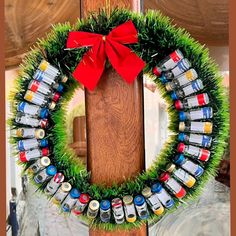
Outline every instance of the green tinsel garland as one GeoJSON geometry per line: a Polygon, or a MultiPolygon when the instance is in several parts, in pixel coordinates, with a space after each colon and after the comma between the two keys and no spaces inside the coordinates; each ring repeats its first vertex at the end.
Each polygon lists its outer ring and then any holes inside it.
{"type": "MultiPolygon", "coordinates": [[[[87,49],[65,50],[65,47],[69,31],[87,31],[106,35],[115,27],[131,19],[135,25],[139,33],[139,40],[137,44],[128,46],[147,63],[144,72],[153,78],[166,101],[169,106],[168,111],[170,118],[170,125],[169,129],[175,133],[178,133],[178,114],[173,105],[173,102],[162,84],[153,76],[152,71],[153,67],[162,59],[177,48],[181,50],[187,59],[188,58],[198,73],[199,77],[204,83],[204,92],[208,93],[214,113],[213,121],[213,143],[211,149],[211,157],[208,162],[204,165],[205,172],[192,189],[188,189],[188,193],[184,200],[186,202],[194,199],[198,196],[208,179],[216,174],[218,166],[223,154],[229,131],[229,115],[227,97],[224,93],[222,85],[222,77],[218,74],[218,69],[214,62],[209,58],[207,49],[192,38],[185,30],[172,26],[169,18],[162,16],[160,12],[149,11],[145,15],[133,13],[126,10],[114,10],[109,17],[102,11],[97,15],[91,15],[87,20],[78,20],[74,27],[68,23],[54,25],[52,31],[47,35],[46,39],[41,39],[24,60],[21,66],[21,72],[18,78],[16,90],[12,93],[11,98],[13,102],[13,117],[15,116],[17,101],[22,101],[29,82],[42,59],[44,58],[52,64],[56,66],[65,74],[72,73],[80,60],[87,49]]],[[[57,168],[61,172],[66,176],[66,180],[83,192],[89,193],[92,198],[98,200],[107,199],[111,199],[115,197],[121,197],[128,194],[134,195],[140,193],[145,186],[154,183],[176,152],[177,140],[176,135],[172,136],[162,149],[161,153],[151,167],[145,172],[141,173],[133,180],[128,180],[120,186],[114,185],[108,188],[100,185],[89,185],[89,175],[84,166],[75,155],[73,150],[68,147],[68,138],[65,125],[67,104],[73,96],[73,93],[79,85],[70,75],[69,79],[65,86],[63,97],[58,104],[58,108],[52,115],[52,121],[53,125],[47,133],[50,140],[54,146],[52,155],[50,157],[51,161],[57,168]]],[[[90,222],[92,227],[97,227],[107,230],[112,230],[116,228],[129,229],[136,226],[140,226],[143,222],[138,220],[134,223],[125,223],[121,225],[117,225],[110,223],[102,223],[98,220],[90,222]]],[[[150,222],[155,222],[162,217],[153,214],[149,217],[150,222]]],[[[9,123],[12,129],[17,125],[12,118],[9,123]]],[[[11,142],[15,143],[19,140],[13,137],[11,142]]],[[[175,198],[175,206],[178,207],[179,201],[175,198]]],[[[174,210],[166,210],[166,214],[174,210]]],[[[25,164],[25,169],[30,165],[25,164]]],[[[106,66],[110,66],[108,62],[106,66]]]]}

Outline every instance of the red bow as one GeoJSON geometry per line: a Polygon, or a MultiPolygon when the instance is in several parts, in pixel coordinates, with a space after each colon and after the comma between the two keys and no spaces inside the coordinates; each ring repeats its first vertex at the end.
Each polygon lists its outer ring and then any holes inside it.
{"type": "Polygon", "coordinates": [[[85,53],[81,61],[78,65],[72,75],[87,88],[90,90],[94,90],[103,72],[107,56],[111,64],[120,75],[125,80],[129,83],[133,82],[145,65],[145,62],[138,57],[132,50],[121,44],[130,44],[138,42],[138,36],[137,31],[134,25],[131,20],[127,22],[122,24],[115,28],[106,36],[100,34],[78,31],[80,32],[70,32],[67,41],[67,48],[78,48],[90,46],[93,47],[85,53]]]}

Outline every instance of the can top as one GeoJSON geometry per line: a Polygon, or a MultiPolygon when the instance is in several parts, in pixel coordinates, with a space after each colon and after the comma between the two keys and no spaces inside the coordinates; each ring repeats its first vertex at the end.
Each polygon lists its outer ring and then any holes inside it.
{"type": "Polygon", "coordinates": [[[61,190],[65,192],[69,192],[70,191],[72,187],[70,183],[67,182],[63,182],[61,186],[61,190]]]}
{"type": "Polygon", "coordinates": [[[54,179],[54,182],[58,183],[62,183],[64,180],[64,175],[63,174],[59,172],[60,173],[56,173],[53,179],[54,179]]]}
{"type": "Polygon", "coordinates": [[[163,187],[162,186],[159,182],[156,183],[151,186],[151,188],[152,192],[156,193],[160,193],[163,187]]]}
{"type": "Polygon", "coordinates": [[[159,78],[163,85],[164,84],[168,82],[168,80],[165,75],[166,74],[162,73],[161,74],[160,78],[159,78]]]}
{"type": "Polygon", "coordinates": [[[185,129],[185,123],[183,122],[179,122],[179,131],[183,132],[185,129]]]}
{"type": "Polygon", "coordinates": [[[157,76],[159,77],[161,74],[161,70],[162,72],[161,68],[160,68],[157,66],[156,65],[153,69],[153,73],[157,76]]]}
{"type": "Polygon", "coordinates": [[[185,139],[185,134],[183,133],[179,133],[178,136],[178,141],[179,141],[183,142],[185,139]]]}
{"type": "Polygon", "coordinates": [[[43,139],[38,142],[40,142],[40,146],[43,147],[47,147],[48,145],[48,140],[47,139],[43,139]]]}
{"type": "Polygon", "coordinates": [[[40,158],[40,164],[45,167],[49,166],[51,162],[49,158],[47,156],[43,156],[45,157],[40,158]]]}
{"type": "Polygon", "coordinates": [[[42,150],[42,156],[48,156],[49,152],[49,148],[47,147],[43,148],[42,148],[41,152],[42,150]]]}
{"type": "Polygon", "coordinates": [[[48,117],[49,113],[48,109],[46,108],[42,108],[40,112],[40,117],[43,119],[48,117]]]}
{"type": "Polygon", "coordinates": [[[105,211],[106,209],[107,211],[110,207],[111,206],[110,201],[106,200],[102,200],[100,203],[100,208],[105,211]]]}
{"type": "Polygon", "coordinates": [[[68,79],[68,77],[64,75],[61,80],[63,83],[66,83],[68,79]]]}
{"type": "Polygon", "coordinates": [[[52,176],[54,176],[56,174],[57,170],[57,168],[53,165],[49,165],[46,169],[46,174],[52,176]]]}
{"type": "Polygon", "coordinates": [[[60,97],[60,93],[56,92],[55,92],[52,99],[55,103],[56,102],[58,101],[60,97]]]}
{"type": "Polygon", "coordinates": [[[83,204],[87,204],[89,202],[90,198],[89,194],[83,193],[82,192],[79,198],[79,201],[83,204]]]}
{"type": "Polygon", "coordinates": [[[80,197],[80,193],[78,189],[74,188],[72,188],[70,192],[70,196],[73,198],[79,198],[80,197]]]}
{"type": "Polygon", "coordinates": [[[119,198],[116,198],[112,199],[112,203],[111,201],[112,207],[122,206],[122,200],[119,198]]]}
{"type": "Polygon", "coordinates": [[[168,172],[164,172],[160,175],[159,179],[162,183],[163,182],[167,181],[170,177],[169,173],[168,172]]]}
{"type": "Polygon", "coordinates": [[[49,109],[52,110],[54,110],[56,105],[56,104],[53,100],[49,105],[49,109]]]}
{"type": "Polygon", "coordinates": [[[134,204],[138,206],[140,206],[144,204],[145,200],[143,196],[142,195],[139,195],[135,196],[134,200],[134,204]]]}
{"type": "Polygon", "coordinates": [[[58,84],[57,88],[57,92],[62,93],[64,88],[65,87],[61,84],[58,84]]]}
{"type": "Polygon", "coordinates": [[[166,170],[170,173],[172,173],[176,167],[175,164],[171,163],[169,163],[166,168],[166,170]]]}
{"type": "Polygon", "coordinates": [[[173,91],[170,96],[171,96],[172,101],[173,100],[177,100],[178,98],[177,93],[174,91],[173,91]]]}
{"type": "Polygon", "coordinates": [[[42,71],[45,71],[47,68],[49,64],[46,60],[42,60],[38,68],[42,71]]]}
{"type": "Polygon", "coordinates": [[[168,84],[167,82],[165,86],[167,91],[172,91],[171,82],[168,82],[168,84]]]}
{"type": "Polygon", "coordinates": [[[183,153],[185,149],[185,144],[183,143],[179,143],[177,149],[177,150],[179,153],[183,153]]]}
{"type": "Polygon", "coordinates": [[[142,191],[142,195],[147,198],[151,196],[152,194],[151,188],[149,187],[145,187],[142,191]]]}
{"type": "Polygon", "coordinates": [[[186,116],[184,111],[180,111],[179,113],[179,117],[180,121],[185,121],[186,120],[186,116]]]}
{"type": "Polygon", "coordinates": [[[131,195],[127,195],[123,197],[123,200],[124,204],[129,205],[130,203],[131,205],[133,201],[133,197],[131,195]]]}
{"type": "Polygon", "coordinates": [[[36,129],[35,132],[35,136],[37,139],[41,139],[44,138],[45,134],[45,131],[42,129],[36,129]]]}
{"type": "Polygon", "coordinates": [[[179,110],[183,109],[183,104],[180,100],[176,100],[178,101],[175,101],[175,106],[177,110],[179,110]]]}
{"type": "Polygon", "coordinates": [[[89,208],[93,211],[97,211],[99,208],[99,202],[96,200],[92,200],[89,204],[89,208]]]}
{"type": "Polygon", "coordinates": [[[186,160],[183,154],[178,154],[180,155],[176,155],[173,160],[177,165],[182,165],[185,161],[186,160]]]}
{"type": "Polygon", "coordinates": [[[48,119],[41,119],[40,121],[40,125],[42,128],[46,128],[48,125],[48,119]]]}

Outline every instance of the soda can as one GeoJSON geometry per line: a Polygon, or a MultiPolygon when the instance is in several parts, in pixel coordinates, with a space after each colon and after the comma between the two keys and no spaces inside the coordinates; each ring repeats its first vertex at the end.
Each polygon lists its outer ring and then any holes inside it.
{"type": "Polygon", "coordinates": [[[111,201],[113,214],[116,224],[120,224],[124,223],[124,213],[122,201],[120,198],[119,198],[112,199],[112,203],[111,201]]]}
{"type": "Polygon", "coordinates": [[[90,200],[90,196],[89,195],[85,193],[81,193],[81,194],[79,198],[76,202],[74,209],[72,210],[74,214],[79,215],[83,213],[90,200]]]}
{"type": "Polygon", "coordinates": [[[46,189],[45,187],[44,192],[48,195],[53,195],[57,190],[61,184],[64,180],[64,175],[61,173],[56,173],[55,175],[49,182],[46,186],[46,189]]]}
{"type": "MultiPolygon", "coordinates": [[[[50,86],[51,86],[56,83],[57,78],[57,74],[56,76],[52,76],[51,74],[51,76],[44,72],[38,69],[37,70],[34,75],[33,78],[38,81],[41,82],[43,82],[49,85],[50,86]]],[[[67,76],[63,76],[61,79],[62,84],[63,83],[66,83],[68,79],[68,77],[67,76]]]]}
{"type": "Polygon", "coordinates": [[[151,186],[151,188],[152,192],[157,195],[158,198],[162,204],[162,205],[168,209],[172,208],[174,205],[174,201],[171,197],[162,186],[160,183],[156,183],[151,186]]]}
{"type": "Polygon", "coordinates": [[[11,130],[11,136],[17,137],[20,138],[30,138],[43,139],[45,135],[45,131],[43,129],[29,128],[19,128],[17,129],[11,130]]]}
{"type": "Polygon", "coordinates": [[[155,75],[160,76],[162,71],[165,71],[170,70],[175,67],[180,60],[184,58],[182,52],[178,49],[176,50],[162,60],[158,65],[159,66],[154,67],[153,72],[155,75]]]}
{"type": "Polygon", "coordinates": [[[36,160],[41,157],[44,156],[48,156],[49,152],[49,149],[47,148],[44,148],[40,149],[36,149],[25,151],[19,153],[19,158],[21,162],[26,162],[36,160]]]}
{"type": "Polygon", "coordinates": [[[142,195],[145,197],[148,204],[154,213],[154,214],[159,215],[160,215],[164,212],[164,208],[160,202],[157,195],[152,193],[152,192],[150,187],[145,187],[142,191],[142,195]]]}
{"type": "Polygon", "coordinates": [[[74,188],[73,187],[63,202],[61,208],[62,206],[62,210],[65,212],[70,212],[71,210],[74,206],[77,200],[80,196],[80,191],[79,193],[78,189],[74,188]]]}
{"type": "Polygon", "coordinates": [[[59,188],[58,189],[54,196],[53,195],[52,201],[53,203],[58,204],[62,202],[63,202],[63,201],[69,193],[72,188],[71,184],[67,182],[63,182],[59,188]]]}
{"type": "Polygon", "coordinates": [[[210,134],[212,133],[213,125],[213,123],[211,122],[199,122],[191,121],[191,122],[184,123],[186,122],[180,122],[179,125],[179,131],[184,132],[184,131],[189,132],[197,133],[210,134]]]}
{"type": "Polygon", "coordinates": [[[201,107],[203,108],[193,109],[188,112],[180,111],[179,113],[179,117],[180,121],[193,120],[210,119],[213,117],[213,109],[210,107],[201,107]]]}
{"type": "Polygon", "coordinates": [[[41,184],[51,179],[57,172],[57,170],[55,166],[51,165],[48,166],[48,167],[42,170],[34,176],[34,180],[36,184],[41,184]]]}
{"type": "Polygon", "coordinates": [[[179,165],[179,166],[191,174],[195,177],[197,178],[201,176],[204,172],[204,169],[199,165],[187,159],[181,154],[177,155],[176,155],[173,160],[175,164],[179,165]]]}
{"type": "Polygon", "coordinates": [[[170,176],[168,172],[164,172],[160,175],[159,180],[164,183],[167,188],[168,189],[178,198],[180,199],[184,197],[185,197],[186,193],[185,189],[173,178],[170,176]]]}
{"type": "Polygon", "coordinates": [[[135,207],[133,203],[133,197],[131,195],[127,195],[123,197],[124,208],[126,220],[131,223],[135,222],[137,217],[136,214],[135,207]]]}
{"type": "Polygon", "coordinates": [[[59,75],[60,73],[58,69],[50,64],[50,63],[45,60],[42,60],[38,68],[42,71],[44,72],[50,76],[55,77],[59,75]]]}
{"type": "Polygon", "coordinates": [[[35,174],[42,170],[48,166],[49,166],[51,162],[49,158],[46,156],[43,157],[34,162],[28,169],[28,171],[33,173],[34,174],[35,174]]]}
{"type": "Polygon", "coordinates": [[[18,105],[17,110],[20,112],[27,114],[31,116],[37,116],[43,119],[47,118],[49,114],[49,112],[47,108],[41,108],[40,106],[27,103],[28,102],[20,102],[18,105]]]}
{"type": "Polygon", "coordinates": [[[196,158],[201,161],[207,162],[209,160],[211,153],[209,150],[198,147],[191,145],[186,145],[183,143],[179,143],[177,149],[178,152],[181,153],[186,154],[192,157],[192,158],[196,158]]]}
{"type": "Polygon", "coordinates": [[[111,206],[110,201],[106,200],[102,200],[100,203],[100,218],[102,222],[106,223],[110,221],[111,215],[111,206]]]}
{"type": "Polygon", "coordinates": [[[32,139],[28,139],[20,140],[17,142],[17,146],[19,151],[26,151],[31,149],[35,149],[41,147],[41,148],[46,147],[48,147],[48,141],[47,139],[43,139],[39,140],[34,138],[32,139]]]}
{"type": "Polygon", "coordinates": [[[172,173],[175,178],[189,188],[192,188],[196,182],[196,179],[189,174],[187,172],[180,168],[176,168],[175,164],[171,163],[167,166],[166,170],[170,173],[172,173]]]}
{"type": "MultiPolygon", "coordinates": [[[[34,91],[27,90],[24,97],[25,100],[36,105],[43,107],[47,106],[50,110],[54,110],[56,105],[56,103],[54,101],[50,102],[48,97],[42,94],[33,92],[34,91]]],[[[55,96],[54,100],[58,100],[60,96],[60,95],[56,93],[55,96]]]]}
{"type": "Polygon", "coordinates": [[[134,204],[140,219],[143,220],[147,219],[149,216],[149,212],[147,208],[147,205],[145,199],[142,195],[137,195],[134,199],[134,204]]]}
{"type": "Polygon", "coordinates": [[[208,149],[211,145],[212,141],[212,137],[211,137],[207,135],[197,134],[189,133],[191,134],[179,133],[178,137],[178,141],[182,142],[186,142],[191,144],[204,147],[208,147],[208,149]]]}
{"type": "Polygon", "coordinates": [[[99,211],[99,202],[96,200],[92,200],[89,204],[87,212],[87,216],[89,219],[93,219],[96,218],[97,215],[99,211]]]}
{"type": "Polygon", "coordinates": [[[30,116],[26,114],[21,113],[17,113],[16,117],[15,118],[15,122],[19,124],[27,125],[33,127],[37,127],[46,128],[48,124],[48,120],[46,119],[38,119],[30,116]]]}

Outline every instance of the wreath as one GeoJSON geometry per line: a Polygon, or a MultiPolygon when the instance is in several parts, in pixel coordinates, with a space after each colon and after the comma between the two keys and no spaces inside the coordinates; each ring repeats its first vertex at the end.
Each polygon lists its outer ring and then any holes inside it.
{"type": "MultiPolygon", "coordinates": [[[[68,23],[54,25],[52,30],[45,39],[39,40],[36,45],[23,60],[20,73],[17,79],[16,88],[11,95],[13,115],[9,122],[12,131],[11,140],[17,147],[17,157],[34,184],[54,202],[57,203],[62,212],[72,212],[87,220],[92,227],[97,227],[107,230],[111,230],[117,227],[127,229],[141,225],[144,221],[156,222],[167,213],[171,212],[181,204],[196,198],[209,178],[215,175],[226,144],[229,128],[228,124],[229,118],[227,98],[221,84],[222,79],[214,62],[209,58],[207,49],[192,38],[185,30],[172,26],[170,19],[164,16],[159,12],[149,11],[145,15],[133,13],[126,10],[114,10],[109,17],[103,11],[96,15],[92,14],[86,20],[79,20],[73,27],[68,23]],[[94,34],[107,35],[117,27],[129,23],[139,32],[135,42],[122,45],[140,60],[139,70],[144,67],[143,72],[152,78],[157,85],[168,105],[168,111],[170,118],[170,124],[169,128],[173,133],[157,158],[149,169],[139,175],[133,180],[129,179],[119,186],[115,184],[110,187],[89,183],[90,175],[83,164],[68,145],[68,136],[65,125],[68,103],[73,96],[74,91],[82,84],[74,79],[79,62],[88,54],[91,47],[76,47],[77,43],[71,32],[88,32],[94,34]],[[68,38],[70,34],[74,43],[68,51],[68,38]],[[142,61],[147,62],[145,66],[142,61]]],[[[115,65],[106,60],[106,68],[115,65]]],[[[87,84],[83,81],[87,87],[94,89],[95,85],[87,84]]]]}

